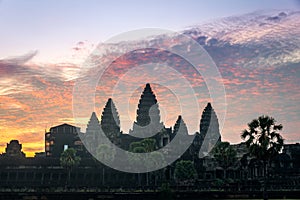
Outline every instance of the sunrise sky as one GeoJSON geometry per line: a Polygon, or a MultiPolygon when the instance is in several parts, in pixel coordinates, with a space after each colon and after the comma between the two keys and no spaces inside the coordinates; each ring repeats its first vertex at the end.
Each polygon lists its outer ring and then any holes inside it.
{"type": "MultiPolygon", "coordinates": [[[[9,0],[0,0],[0,141],[0,153],[5,151],[6,143],[13,139],[18,139],[23,145],[23,150],[27,156],[33,156],[35,152],[44,151],[44,131],[61,123],[74,123],[72,102],[73,88],[79,75],[80,68],[87,58],[99,44],[118,34],[132,30],[152,27],[180,31],[193,26],[229,16],[243,14],[259,10],[300,10],[300,5],[299,1],[285,0],[279,1],[269,0],[240,1],[236,0],[221,1],[217,0],[205,1],[192,0],[182,1],[167,0],[163,1],[158,0],[144,1],[131,0],[127,1],[79,1],[65,0],[61,1],[9,0]]],[[[299,142],[300,116],[299,102],[300,76],[299,65],[296,61],[293,65],[275,68],[253,68],[249,69],[236,64],[228,65],[227,61],[217,63],[225,86],[228,107],[222,135],[224,139],[233,143],[237,143],[241,141],[239,134],[252,119],[262,114],[269,114],[284,126],[283,137],[290,143],[299,142]]],[[[153,84],[153,88],[161,105],[162,118],[167,126],[173,126],[178,114],[176,96],[166,89],[153,84]]],[[[134,119],[136,104],[144,85],[138,85],[132,96],[130,107],[130,117],[121,124],[124,132],[128,131],[134,119]]],[[[120,77],[124,70],[134,64],[132,59],[119,59],[116,63],[119,68],[107,73],[108,78],[114,81],[113,77],[120,77]]],[[[110,97],[100,85],[96,98],[96,111],[99,118],[106,100],[110,97]]],[[[191,71],[182,69],[182,73],[186,73],[187,79],[201,87],[206,88],[201,78],[194,77],[191,71]]],[[[210,99],[207,93],[197,94],[201,111],[210,99]]],[[[140,80],[147,80],[147,74],[136,74],[140,80]]],[[[161,69],[161,74],[166,77],[170,77],[161,69]]],[[[294,51],[299,53],[292,58],[299,58],[300,51],[294,51]]],[[[232,39],[239,39],[239,35],[234,35],[232,39]]],[[[120,113],[121,119],[127,113],[120,113]]],[[[118,108],[118,98],[115,104],[118,108]]]]}

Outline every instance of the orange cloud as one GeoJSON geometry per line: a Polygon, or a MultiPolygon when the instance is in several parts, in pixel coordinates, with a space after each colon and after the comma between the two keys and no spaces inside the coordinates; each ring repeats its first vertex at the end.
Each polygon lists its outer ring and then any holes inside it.
{"type": "MultiPolygon", "coordinates": [[[[23,149],[27,155],[33,156],[35,151],[44,151],[44,131],[55,125],[66,122],[72,124],[76,121],[73,117],[73,92],[75,81],[82,80],[86,95],[96,94],[93,98],[95,109],[99,119],[103,108],[108,98],[113,97],[120,115],[122,130],[126,133],[135,119],[137,104],[145,83],[150,82],[157,97],[161,111],[161,118],[167,126],[173,126],[177,117],[181,112],[181,106],[186,106],[191,113],[184,116],[184,120],[187,124],[190,134],[199,129],[201,112],[207,103],[212,100],[204,79],[196,70],[180,57],[161,50],[148,50],[126,54],[114,61],[104,73],[100,80],[91,89],[87,89],[92,78],[101,71],[97,68],[84,69],[80,72],[80,67],[70,64],[50,64],[46,66],[41,66],[25,63],[29,58],[18,59],[7,62],[0,61],[0,76],[4,81],[0,82],[0,152],[4,151],[6,144],[13,139],[18,139],[23,145],[23,149]],[[196,99],[200,108],[199,112],[193,106],[187,91],[187,86],[183,87],[181,79],[186,80],[195,92],[196,99]],[[178,96],[165,86],[158,83],[167,83],[178,90],[182,96],[183,103],[179,101],[178,96]],[[154,69],[141,68],[148,63],[153,63],[154,69]],[[129,104],[129,110],[122,112],[126,104],[129,104]],[[197,119],[191,117],[196,111],[197,119]],[[128,102],[123,101],[128,96],[128,102]],[[15,87],[12,83],[18,83],[15,87]],[[120,84],[120,88],[114,88],[120,84]],[[128,90],[133,87],[133,91],[128,90]]],[[[238,58],[234,60],[225,58],[217,64],[223,79],[215,80],[224,83],[227,97],[227,114],[222,134],[223,139],[235,143],[241,142],[240,133],[252,119],[262,114],[268,114],[284,125],[284,137],[288,141],[300,141],[296,131],[300,128],[300,113],[299,106],[300,98],[299,67],[294,65],[278,68],[246,68],[238,65],[245,61],[238,58]]],[[[90,59],[98,65],[108,62],[110,54],[100,58],[95,56],[90,59]]],[[[83,102],[82,110],[86,110],[93,103],[89,102],[83,102]]],[[[82,113],[87,121],[90,116],[89,110],[82,113]]],[[[221,111],[223,104],[215,107],[217,114],[221,111]]],[[[208,66],[198,63],[203,70],[207,70],[208,66]]],[[[78,101],[87,100],[83,97],[78,97],[78,101]]],[[[214,88],[218,90],[223,88],[214,88]]]]}

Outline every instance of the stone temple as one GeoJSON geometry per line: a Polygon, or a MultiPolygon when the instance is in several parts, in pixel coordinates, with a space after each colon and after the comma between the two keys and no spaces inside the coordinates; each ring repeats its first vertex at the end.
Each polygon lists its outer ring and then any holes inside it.
{"type": "Polygon", "coordinates": [[[161,122],[159,104],[153,91],[150,84],[147,82],[140,97],[136,114],[136,118],[131,129],[128,134],[121,132],[119,115],[116,106],[111,98],[109,98],[102,112],[101,119],[99,122],[95,112],[93,112],[88,123],[84,139],[89,151],[94,153],[101,142],[102,144],[101,132],[114,144],[128,151],[130,143],[140,141],[145,138],[151,138],[156,140],[157,149],[165,146],[174,138],[178,131],[179,126],[181,123],[181,132],[188,136],[195,136],[194,140],[190,147],[183,156],[183,157],[191,159],[199,156],[199,152],[201,145],[206,145],[204,149],[208,149],[211,147],[217,142],[221,140],[218,119],[216,114],[210,103],[208,103],[202,114],[199,133],[189,133],[186,125],[182,117],[183,116],[178,116],[173,128],[171,127],[167,127],[161,122]]]}
{"type": "MultiPolygon", "coordinates": [[[[6,195],[7,188],[16,188],[20,191],[31,191],[31,187],[40,189],[59,188],[59,192],[66,184],[70,180],[68,187],[80,188],[87,188],[90,192],[97,188],[106,189],[115,188],[130,191],[147,187],[151,189],[160,187],[167,179],[174,189],[183,186],[191,192],[190,187],[199,191],[212,191],[223,189],[230,191],[245,191],[246,187],[252,199],[254,191],[261,192],[262,185],[260,183],[265,174],[263,168],[263,163],[250,155],[244,142],[230,146],[237,151],[238,161],[225,171],[210,152],[214,145],[221,141],[218,118],[211,103],[207,103],[199,120],[199,131],[190,134],[182,116],[178,116],[172,127],[166,127],[161,120],[160,116],[159,105],[154,92],[151,88],[150,84],[146,84],[139,100],[136,119],[129,133],[123,133],[120,128],[119,114],[117,108],[112,99],[108,99],[103,110],[98,116],[96,112],[91,113],[85,134],[79,128],[68,124],[63,124],[52,127],[45,134],[45,151],[38,154],[33,158],[26,158],[21,145],[18,140],[13,140],[8,143],[4,153],[0,155],[0,186],[4,189],[2,194],[6,195]],[[146,173],[136,174],[121,172],[110,168],[99,162],[91,156],[98,153],[100,145],[109,140],[115,145],[125,150],[129,150],[132,143],[142,140],[146,137],[154,140],[147,140],[153,144],[155,139],[155,150],[163,148],[164,158],[176,158],[176,162],[171,163],[164,169],[146,173]],[[175,173],[176,163],[181,160],[188,160],[193,162],[198,175],[196,179],[191,179],[193,185],[185,185],[190,182],[183,181],[183,185],[178,185],[175,173]],[[65,169],[61,166],[60,159],[61,153],[68,148],[76,149],[77,155],[81,157],[81,163],[70,174],[69,179],[65,169]],[[172,153],[185,146],[186,142],[192,142],[179,156],[172,153]],[[222,180],[233,180],[222,186],[218,183],[222,180]],[[178,140],[178,134],[185,136],[178,140]],[[167,145],[171,142],[177,145],[167,145]]],[[[277,189],[280,194],[285,191],[298,193],[299,183],[300,143],[295,144],[285,144],[281,153],[272,160],[268,169],[271,178],[269,183],[272,188],[277,189]]],[[[119,163],[127,160],[126,156],[116,153],[116,157],[119,163]]],[[[144,161],[143,165],[150,165],[144,161]]]]}

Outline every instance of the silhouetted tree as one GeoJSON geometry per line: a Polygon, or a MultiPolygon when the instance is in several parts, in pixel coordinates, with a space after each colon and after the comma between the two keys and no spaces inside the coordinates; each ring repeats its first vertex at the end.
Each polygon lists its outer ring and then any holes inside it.
{"type": "Polygon", "coordinates": [[[132,152],[134,152],[134,149],[137,147],[142,147],[142,143],[140,142],[133,142],[131,143],[130,143],[129,147],[129,151],[132,152]]]}
{"type": "Polygon", "coordinates": [[[141,142],[141,145],[144,147],[146,152],[151,152],[155,150],[156,148],[156,140],[151,138],[145,138],[147,139],[143,139],[141,142]]]}
{"type": "MultiPolygon", "coordinates": [[[[143,165],[147,167],[148,168],[152,168],[156,166],[156,164],[159,164],[155,161],[159,160],[162,161],[164,160],[162,155],[161,156],[156,154],[150,154],[150,156],[146,158],[141,154],[129,154],[129,158],[132,163],[133,161],[138,168],[139,165],[143,165]],[[159,158],[161,158],[162,156],[162,159],[159,158]]],[[[148,153],[153,152],[156,148],[156,140],[151,138],[146,138],[139,142],[132,142],[130,145],[129,151],[133,152],[134,153],[148,153]]],[[[149,173],[146,173],[147,184],[148,186],[149,180],[149,173]]]]}
{"type": "Polygon", "coordinates": [[[275,119],[266,115],[262,115],[248,124],[248,130],[244,130],[241,135],[241,137],[245,142],[249,150],[250,155],[254,156],[259,160],[263,162],[264,180],[264,199],[267,199],[266,186],[266,180],[268,173],[267,167],[268,167],[271,159],[278,154],[279,154],[283,147],[283,143],[284,141],[282,137],[279,133],[283,127],[281,124],[277,125],[275,119]]]}
{"type": "Polygon", "coordinates": [[[68,174],[66,185],[68,185],[69,181],[70,181],[70,177],[72,169],[76,166],[79,165],[81,158],[78,156],[76,156],[76,150],[72,148],[68,148],[61,154],[60,158],[60,162],[61,166],[65,168],[67,170],[68,174]]]}
{"type": "Polygon", "coordinates": [[[231,147],[229,142],[219,142],[213,149],[213,155],[217,162],[218,162],[219,166],[223,168],[224,174],[224,179],[226,179],[227,173],[228,168],[234,165],[237,161],[237,152],[231,147]]]}
{"type": "Polygon", "coordinates": [[[181,160],[177,162],[176,161],[175,170],[175,178],[179,181],[185,181],[192,180],[197,177],[197,173],[193,162],[189,160],[181,160]]]}
{"type": "MultiPolygon", "coordinates": [[[[151,152],[149,157],[145,160],[145,163],[148,169],[151,169],[156,168],[160,166],[165,164],[165,158],[163,154],[157,151],[153,151],[155,152],[151,152]]],[[[157,178],[162,172],[161,170],[157,170],[150,173],[150,174],[154,175],[154,184],[156,187],[157,178]]],[[[149,173],[147,173],[147,183],[149,178],[149,173]]]]}
{"type": "MultiPolygon", "coordinates": [[[[138,168],[145,164],[143,155],[142,154],[142,153],[146,153],[146,151],[144,147],[143,147],[141,142],[134,142],[130,144],[131,152],[133,153],[129,153],[128,158],[130,162],[134,164],[134,166],[138,168]]],[[[138,173],[138,178],[139,186],[141,186],[141,180],[140,173],[138,173]]]]}
{"type": "MultiPolygon", "coordinates": [[[[97,154],[97,158],[100,160],[108,162],[112,162],[114,160],[116,152],[115,153],[115,149],[111,148],[108,144],[102,144],[98,146],[96,154],[97,154]]],[[[105,182],[105,165],[103,165],[102,170],[102,183],[104,186],[105,182]]]]}

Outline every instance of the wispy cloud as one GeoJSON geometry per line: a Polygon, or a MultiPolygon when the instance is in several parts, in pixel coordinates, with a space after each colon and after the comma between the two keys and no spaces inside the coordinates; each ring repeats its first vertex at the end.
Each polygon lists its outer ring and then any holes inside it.
{"type": "MultiPolygon", "coordinates": [[[[92,102],[84,102],[81,108],[84,112],[82,118],[88,120],[90,113],[88,106],[95,101],[95,110],[99,118],[101,118],[101,112],[108,98],[113,97],[120,115],[122,130],[126,133],[135,119],[137,104],[145,83],[150,82],[159,102],[162,119],[167,126],[173,126],[177,117],[181,112],[181,103],[191,111],[183,117],[191,133],[199,129],[201,112],[208,101],[212,101],[204,78],[182,58],[165,51],[155,49],[128,53],[113,61],[104,72],[100,80],[95,79],[101,72],[100,66],[108,63],[113,54],[114,50],[118,46],[110,45],[104,56],[91,55],[88,60],[87,67],[83,69],[80,65],[70,63],[42,64],[33,63],[32,59],[38,54],[36,50],[20,56],[0,59],[0,152],[4,150],[5,144],[12,139],[19,139],[23,144],[24,150],[32,156],[34,151],[43,151],[43,144],[44,130],[63,122],[74,123],[73,112],[74,108],[72,104],[74,84],[80,80],[85,93],[93,97],[92,102]],[[196,92],[195,93],[200,109],[196,119],[191,117],[196,111],[187,93],[187,88],[182,85],[181,79],[185,79],[196,92]],[[180,91],[184,103],[180,102],[175,93],[166,86],[168,84],[180,91]],[[142,68],[141,66],[148,63],[154,63],[152,68],[142,68]],[[92,80],[97,81],[95,87],[88,87],[92,80]]],[[[288,141],[300,141],[296,130],[300,129],[300,110],[299,106],[300,98],[300,65],[297,60],[289,59],[283,62],[277,67],[263,65],[247,67],[249,64],[260,63],[251,61],[262,59],[264,63],[267,59],[261,54],[249,51],[249,46],[232,46],[207,47],[208,52],[213,52],[212,57],[216,62],[223,78],[214,80],[224,84],[227,97],[227,115],[222,133],[223,139],[236,143],[241,141],[240,136],[241,131],[246,127],[248,122],[262,114],[272,115],[278,122],[284,124],[283,137],[288,141]]],[[[79,41],[73,49],[76,55],[84,55],[88,52],[85,41],[79,41]]],[[[262,31],[252,38],[268,37],[266,33],[262,31]]],[[[218,114],[224,105],[212,104],[218,114]]],[[[242,43],[247,35],[241,30],[243,34],[239,41],[233,40],[237,43],[242,43]]],[[[208,70],[208,66],[199,62],[199,66],[203,71],[208,70]]],[[[235,33],[227,33],[234,39],[239,39],[235,33]]],[[[105,50],[105,44],[101,44],[98,51],[105,50]]],[[[299,48],[294,50],[288,52],[298,52],[299,48]]],[[[264,45],[259,51],[266,50],[264,45]]],[[[85,101],[84,95],[79,100],[85,101]]],[[[297,54],[290,54],[294,58],[297,54]]],[[[217,91],[222,88],[213,88],[217,91]]],[[[126,46],[127,42],[121,44],[126,46]]],[[[165,43],[169,42],[161,40],[165,43]]]]}

